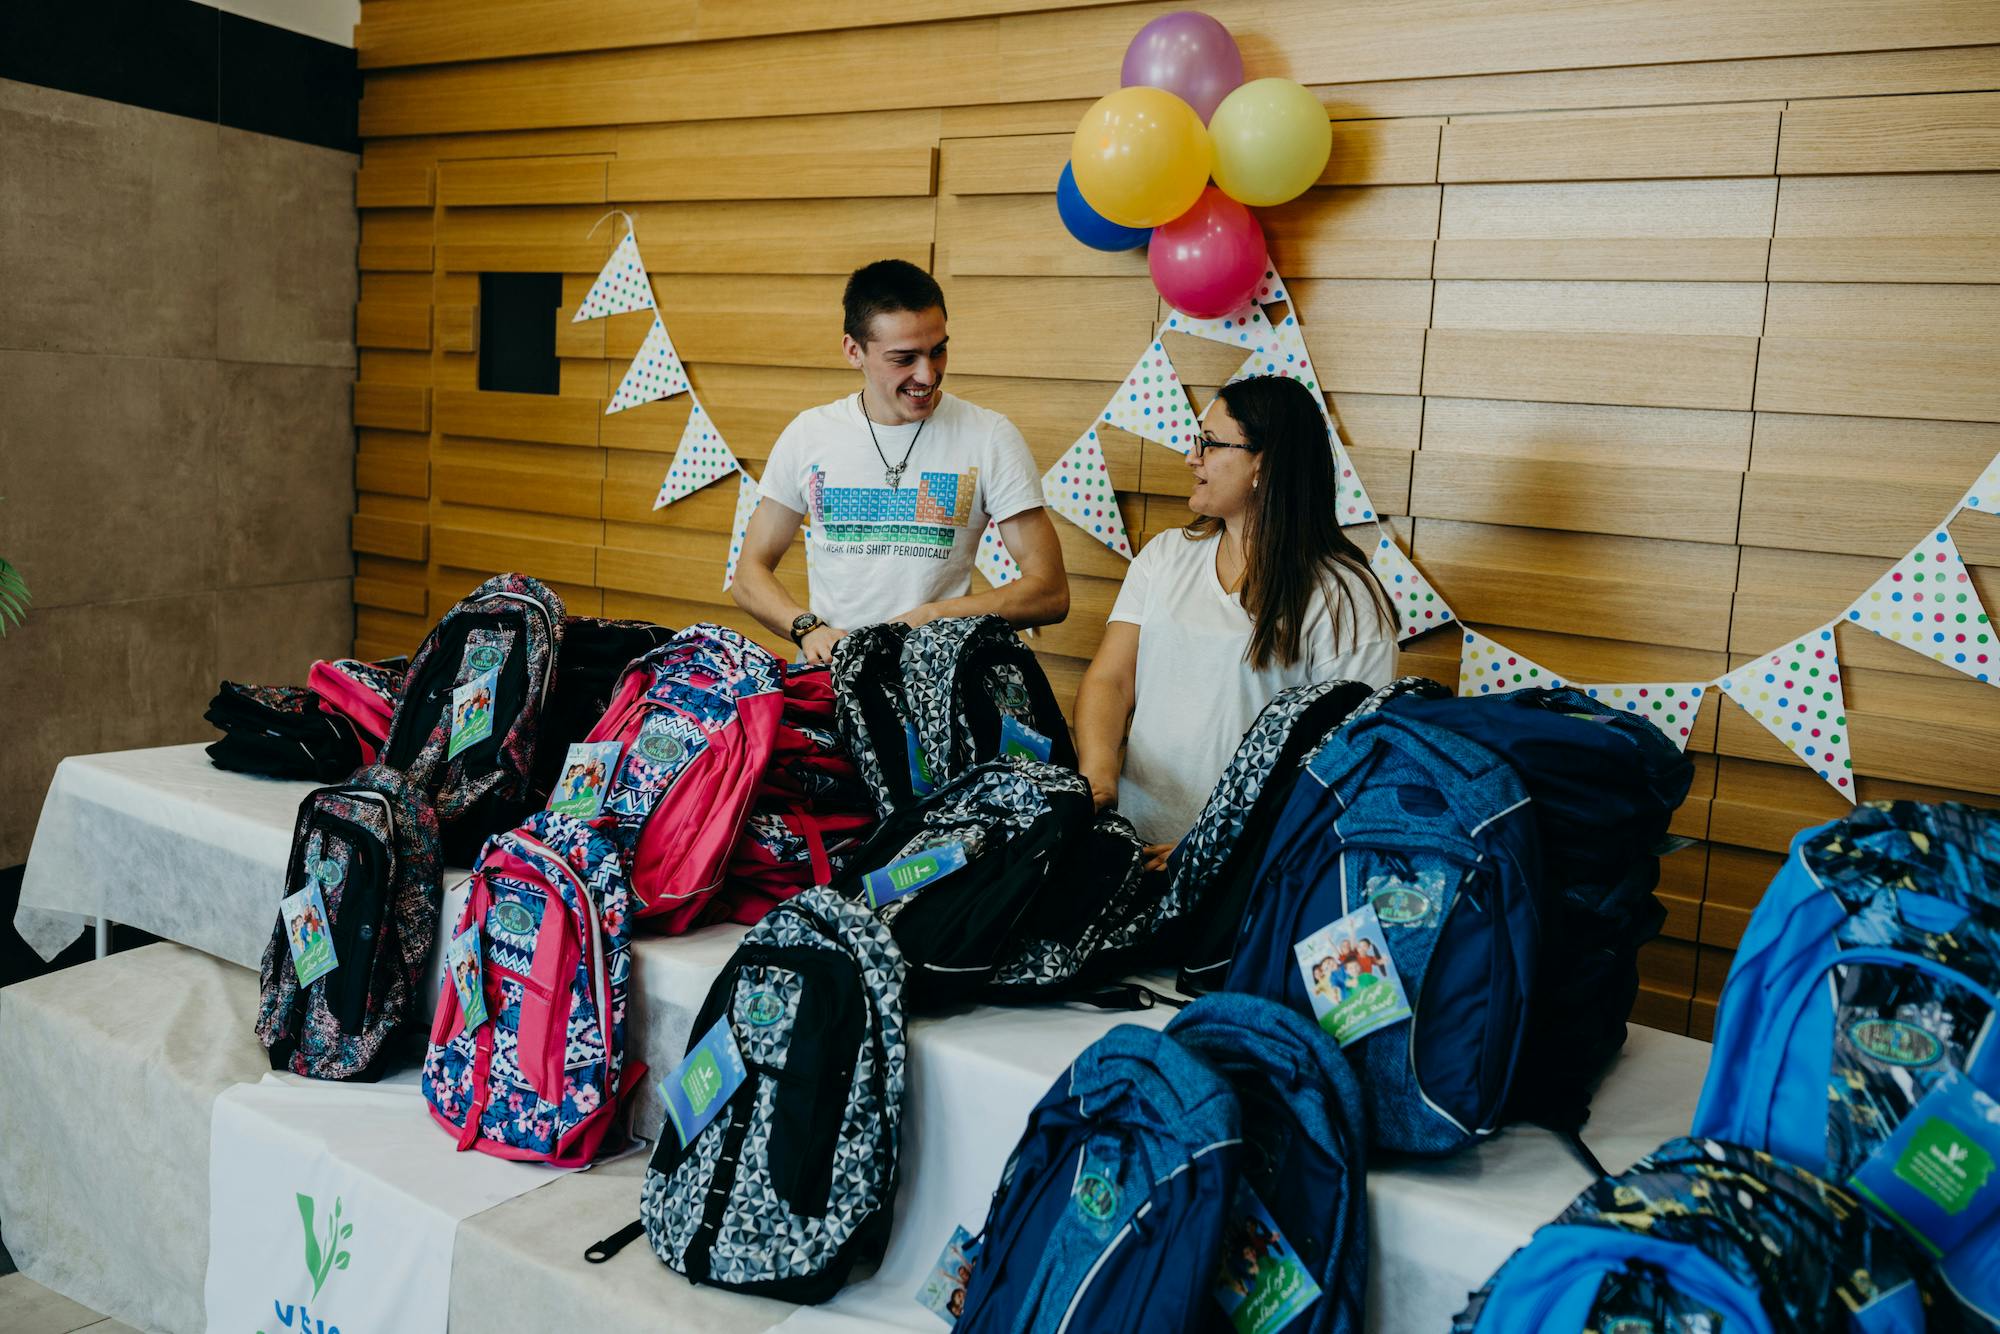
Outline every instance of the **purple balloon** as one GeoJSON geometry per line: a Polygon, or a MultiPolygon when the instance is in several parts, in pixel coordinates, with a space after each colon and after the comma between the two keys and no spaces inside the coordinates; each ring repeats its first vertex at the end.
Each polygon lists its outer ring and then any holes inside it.
{"type": "Polygon", "coordinates": [[[1146,24],[1133,39],[1125,55],[1121,73],[1121,87],[1152,86],[1171,92],[1191,105],[1205,124],[1223,99],[1244,81],[1241,53],[1225,26],[1205,13],[1190,10],[1168,13],[1146,24]]]}

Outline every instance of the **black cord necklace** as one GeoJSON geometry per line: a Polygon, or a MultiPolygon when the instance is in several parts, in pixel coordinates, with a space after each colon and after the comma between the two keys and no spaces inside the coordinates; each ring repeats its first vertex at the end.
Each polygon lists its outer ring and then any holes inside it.
{"type": "Polygon", "coordinates": [[[864,396],[857,393],[857,404],[861,411],[873,445],[885,469],[884,477],[887,484],[892,490],[900,490],[900,481],[928,418],[920,421],[916,432],[902,459],[893,465],[889,463],[874,433],[872,420],[867,413],[864,396]]]}

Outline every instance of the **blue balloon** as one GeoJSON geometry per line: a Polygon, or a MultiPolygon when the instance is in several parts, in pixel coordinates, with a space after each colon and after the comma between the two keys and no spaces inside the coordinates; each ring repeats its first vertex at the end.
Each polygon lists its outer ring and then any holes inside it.
{"type": "Polygon", "coordinates": [[[1076,240],[1094,249],[1113,252],[1130,250],[1145,244],[1151,236],[1151,229],[1126,227],[1112,222],[1096,212],[1084,199],[1077,188],[1070,165],[1065,163],[1058,183],[1057,206],[1063,225],[1076,240]]]}

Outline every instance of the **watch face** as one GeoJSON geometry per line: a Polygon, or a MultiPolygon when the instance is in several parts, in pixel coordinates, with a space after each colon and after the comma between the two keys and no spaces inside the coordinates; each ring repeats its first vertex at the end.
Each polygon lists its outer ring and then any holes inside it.
{"type": "Polygon", "coordinates": [[[823,622],[813,613],[806,613],[794,619],[791,629],[791,635],[795,641],[802,639],[805,634],[809,633],[823,622]]]}

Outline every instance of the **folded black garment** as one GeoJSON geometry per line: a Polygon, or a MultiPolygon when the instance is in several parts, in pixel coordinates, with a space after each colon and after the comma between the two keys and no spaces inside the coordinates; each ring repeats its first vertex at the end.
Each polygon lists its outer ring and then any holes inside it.
{"type": "Polygon", "coordinates": [[[306,687],[248,685],[225,680],[203,716],[225,734],[205,750],[217,768],[326,783],[345,778],[363,763],[362,744],[351,721],[322,711],[317,695],[306,687]]]}

